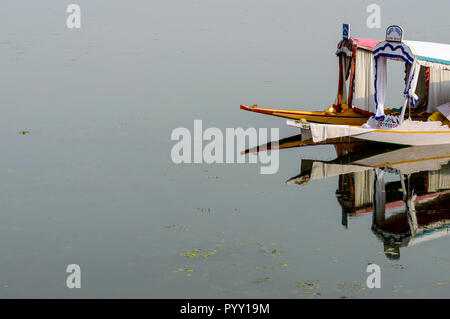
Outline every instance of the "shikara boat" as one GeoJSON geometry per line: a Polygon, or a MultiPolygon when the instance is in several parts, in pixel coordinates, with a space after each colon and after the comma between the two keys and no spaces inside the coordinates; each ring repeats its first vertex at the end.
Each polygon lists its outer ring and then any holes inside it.
{"type": "MultiPolygon", "coordinates": [[[[382,41],[371,39],[349,37],[349,25],[343,24],[343,39],[338,43],[336,54],[339,60],[339,80],[337,97],[334,104],[329,107],[324,111],[305,111],[287,110],[271,108],[262,108],[255,104],[251,106],[242,105],[239,107],[243,110],[295,120],[300,120],[315,123],[319,123],[347,125],[361,125],[365,123],[370,116],[372,116],[375,109],[373,96],[375,91],[373,83],[374,79],[374,73],[373,48],[382,41]]],[[[427,114],[413,114],[412,117],[418,120],[425,120],[427,114]]],[[[395,109],[387,109],[385,113],[394,114],[400,111],[395,109]]]]}
{"type": "MultiPolygon", "coordinates": [[[[437,145],[450,143],[450,86],[450,45],[437,43],[410,41],[403,40],[403,29],[398,26],[390,26],[387,30],[386,40],[378,44],[373,50],[375,77],[374,81],[375,93],[374,99],[376,112],[366,123],[360,126],[348,125],[335,125],[311,123],[307,124],[314,142],[320,142],[327,139],[348,136],[364,140],[405,145],[437,145]],[[387,59],[399,61],[404,63],[408,71],[408,79],[405,86],[404,95],[405,99],[404,104],[399,115],[388,114],[384,109],[386,100],[387,78],[387,59]],[[428,117],[426,123],[406,116],[407,110],[425,108],[427,113],[432,115],[428,117]]],[[[305,123],[289,121],[288,125],[295,126],[305,129],[305,123]]]]}

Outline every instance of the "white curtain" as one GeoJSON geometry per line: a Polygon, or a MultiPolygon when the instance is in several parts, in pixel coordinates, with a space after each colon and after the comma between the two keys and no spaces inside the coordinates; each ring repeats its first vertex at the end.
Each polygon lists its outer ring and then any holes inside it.
{"type": "Polygon", "coordinates": [[[438,111],[436,107],[445,103],[450,102],[450,71],[439,68],[430,68],[429,96],[427,112],[432,113],[438,111]]]}
{"type": "Polygon", "coordinates": [[[418,101],[419,98],[416,93],[416,89],[420,72],[420,68],[421,66],[415,61],[412,66],[409,73],[409,77],[406,86],[404,94],[405,99],[401,114],[400,117],[402,122],[403,120],[405,115],[406,109],[407,109],[409,105],[415,105],[416,101],[418,101]]]}
{"type": "Polygon", "coordinates": [[[352,104],[357,108],[372,112],[375,112],[374,92],[375,92],[374,83],[374,61],[372,52],[361,49],[356,50],[356,59],[355,72],[354,87],[353,100],[352,104]]]}
{"type": "Polygon", "coordinates": [[[419,98],[417,94],[416,95],[416,90],[420,74],[420,70],[421,66],[417,63],[414,63],[412,68],[413,72],[410,76],[409,81],[409,87],[407,87],[407,90],[405,98],[409,98],[410,102],[413,98],[414,104],[419,98]]]}
{"type": "Polygon", "coordinates": [[[386,57],[377,57],[377,65],[376,74],[377,78],[376,87],[376,92],[377,102],[376,117],[384,116],[384,107],[386,98],[387,80],[387,61],[386,57]]]}

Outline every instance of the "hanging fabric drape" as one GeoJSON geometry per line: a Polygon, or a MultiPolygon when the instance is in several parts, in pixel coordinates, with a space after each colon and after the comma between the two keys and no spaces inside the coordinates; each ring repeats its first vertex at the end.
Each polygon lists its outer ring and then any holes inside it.
{"type": "Polygon", "coordinates": [[[342,53],[339,57],[339,82],[338,93],[335,104],[340,106],[340,104],[348,104],[348,84],[349,72],[351,65],[352,57],[350,57],[342,53]]]}
{"type": "Polygon", "coordinates": [[[374,84],[374,61],[372,52],[367,50],[357,49],[356,52],[354,87],[353,98],[352,104],[356,107],[363,110],[371,112],[375,112],[375,108],[374,95],[375,91],[374,84]]]}
{"type": "MultiPolygon", "coordinates": [[[[414,111],[418,114],[427,110],[428,103],[429,97],[428,93],[429,89],[429,76],[430,68],[425,66],[421,65],[417,84],[415,92],[419,99],[415,104],[414,111]]],[[[406,73],[405,82],[405,88],[408,84],[411,67],[409,64],[405,63],[405,75],[406,73]]],[[[411,107],[412,105],[407,104],[411,107]]]]}
{"type": "Polygon", "coordinates": [[[438,111],[436,107],[445,103],[450,102],[450,71],[444,69],[438,68],[430,68],[429,93],[429,98],[427,112],[432,113],[438,111]]]}
{"type": "Polygon", "coordinates": [[[375,78],[375,99],[376,111],[375,118],[378,119],[384,117],[384,109],[386,97],[387,83],[387,60],[385,56],[381,56],[375,59],[375,65],[376,69],[375,78]]]}
{"type": "MultiPolygon", "coordinates": [[[[416,89],[420,71],[420,64],[417,63],[417,60],[415,60],[411,68],[408,81],[404,91],[405,102],[404,103],[400,117],[400,121],[403,121],[408,105],[415,107],[416,103],[419,99],[419,98],[416,93],[416,89]]],[[[411,112],[410,111],[409,116],[411,116],[411,112]]]]}
{"type": "Polygon", "coordinates": [[[417,63],[414,63],[411,69],[408,83],[404,92],[405,99],[408,99],[410,105],[414,107],[419,99],[418,95],[416,93],[416,89],[419,77],[421,65],[417,63]]]}

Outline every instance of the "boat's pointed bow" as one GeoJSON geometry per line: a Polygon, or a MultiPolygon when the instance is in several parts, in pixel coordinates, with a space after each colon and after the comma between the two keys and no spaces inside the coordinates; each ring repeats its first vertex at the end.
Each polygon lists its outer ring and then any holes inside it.
{"type": "Polygon", "coordinates": [[[249,108],[249,107],[244,105],[240,105],[240,109],[244,110],[248,110],[249,108]]]}

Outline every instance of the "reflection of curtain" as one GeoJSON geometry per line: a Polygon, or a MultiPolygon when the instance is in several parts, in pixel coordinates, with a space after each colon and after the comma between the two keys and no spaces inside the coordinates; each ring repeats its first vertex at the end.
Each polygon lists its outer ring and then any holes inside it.
{"type": "Polygon", "coordinates": [[[372,112],[375,112],[374,91],[374,61],[372,52],[361,49],[356,50],[356,56],[355,75],[354,84],[353,105],[358,108],[372,112]]]}
{"type": "Polygon", "coordinates": [[[355,197],[355,207],[362,207],[372,203],[373,199],[374,181],[374,175],[373,170],[369,170],[364,172],[358,172],[354,173],[355,197]]]}
{"type": "Polygon", "coordinates": [[[427,112],[432,113],[439,111],[435,108],[438,106],[450,102],[450,71],[437,68],[430,68],[429,98],[429,100],[427,112]]]}
{"type": "Polygon", "coordinates": [[[384,178],[384,174],[383,170],[379,169],[375,169],[374,185],[373,208],[373,220],[375,224],[379,225],[385,221],[385,212],[386,196],[384,178]]]}
{"type": "Polygon", "coordinates": [[[443,190],[450,189],[450,165],[448,164],[441,169],[442,170],[428,172],[429,176],[428,183],[428,191],[431,192],[436,192],[440,190],[443,190]]]}
{"type": "Polygon", "coordinates": [[[380,117],[384,116],[384,107],[386,98],[387,80],[387,61],[386,57],[378,57],[377,60],[376,78],[377,76],[376,85],[376,97],[377,101],[376,110],[376,117],[380,117]]]}

